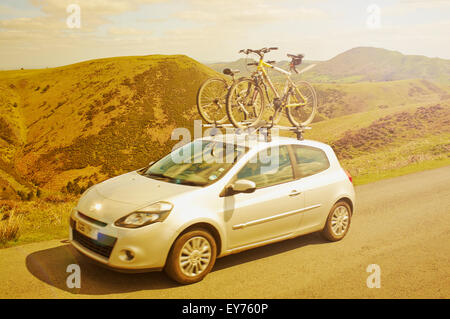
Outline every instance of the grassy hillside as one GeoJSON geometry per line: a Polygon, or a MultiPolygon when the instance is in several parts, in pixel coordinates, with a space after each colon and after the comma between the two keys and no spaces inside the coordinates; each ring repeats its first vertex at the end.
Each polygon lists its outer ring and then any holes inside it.
{"type": "Polygon", "coordinates": [[[356,184],[362,184],[380,179],[450,164],[450,101],[446,100],[438,104],[422,104],[425,106],[409,105],[401,105],[386,109],[374,109],[367,112],[357,113],[312,124],[312,129],[305,133],[305,137],[326,142],[333,147],[342,164],[353,176],[356,184]]]}
{"type": "Polygon", "coordinates": [[[334,118],[354,113],[365,112],[377,109],[387,109],[399,106],[413,104],[420,106],[424,104],[435,103],[450,99],[450,87],[445,85],[438,84],[425,80],[413,80],[406,80],[382,82],[369,82],[347,83],[332,84],[328,83],[319,83],[314,85],[316,91],[318,96],[318,108],[320,115],[315,119],[317,120],[334,118]]]}
{"type": "Polygon", "coordinates": [[[389,81],[417,78],[450,84],[450,60],[414,55],[404,55],[399,52],[379,48],[367,47],[357,47],[340,54],[333,58],[319,64],[310,71],[305,73],[305,78],[314,82],[347,82],[370,81],[389,81]]]}
{"type": "Polygon", "coordinates": [[[11,197],[15,191],[34,192],[39,188],[59,191],[67,186],[77,189],[110,176],[141,167],[150,161],[163,155],[173,143],[170,139],[171,131],[177,127],[191,127],[195,110],[195,98],[198,87],[207,78],[216,74],[213,70],[185,56],[154,56],[126,57],[94,60],[58,68],[39,70],[5,71],[0,73],[0,193],[4,197],[11,197]]]}

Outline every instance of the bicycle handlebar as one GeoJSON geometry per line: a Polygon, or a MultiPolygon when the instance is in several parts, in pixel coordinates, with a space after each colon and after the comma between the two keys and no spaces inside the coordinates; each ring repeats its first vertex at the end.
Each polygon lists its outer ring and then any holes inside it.
{"type": "Polygon", "coordinates": [[[266,47],[258,50],[248,49],[243,49],[239,51],[239,53],[250,54],[248,53],[253,53],[257,54],[261,57],[263,57],[264,54],[269,52],[273,50],[278,50],[278,47],[272,47],[268,48],[266,47]]]}

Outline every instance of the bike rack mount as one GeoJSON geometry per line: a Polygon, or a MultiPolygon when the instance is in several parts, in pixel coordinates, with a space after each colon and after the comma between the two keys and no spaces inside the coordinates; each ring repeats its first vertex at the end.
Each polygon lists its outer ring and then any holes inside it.
{"type": "MultiPolygon", "coordinates": [[[[297,140],[304,140],[303,134],[305,130],[312,129],[308,126],[300,126],[294,127],[274,125],[266,123],[261,123],[255,126],[244,129],[236,128],[235,129],[235,134],[245,134],[243,133],[252,134],[261,134],[265,136],[265,142],[272,142],[272,129],[276,129],[284,131],[288,131],[292,132],[296,134],[297,140]]],[[[215,123],[213,124],[202,124],[202,127],[208,128],[212,128],[211,136],[216,136],[220,128],[234,128],[232,124],[226,123],[228,124],[219,124],[215,123]]]]}

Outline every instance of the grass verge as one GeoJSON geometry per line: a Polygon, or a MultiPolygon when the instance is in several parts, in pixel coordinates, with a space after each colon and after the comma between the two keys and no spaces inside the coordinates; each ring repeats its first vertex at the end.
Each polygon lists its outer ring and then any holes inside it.
{"type": "Polygon", "coordinates": [[[408,166],[403,167],[394,169],[375,172],[354,177],[353,180],[355,186],[362,185],[374,182],[385,179],[401,176],[422,171],[427,170],[434,169],[450,165],[450,158],[444,158],[440,159],[429,160],[417,163],[412,164],[408,166]]]}
{"type": "Polygon", "coordinates": [[[66,238],[68,235],[69,218],[71,210],[76,204],[75,200],[71,199],[63,202],[50,202],[38,199],[33,201],[0,201],[0,248],[5,248],[35,242],[66,238]]]}

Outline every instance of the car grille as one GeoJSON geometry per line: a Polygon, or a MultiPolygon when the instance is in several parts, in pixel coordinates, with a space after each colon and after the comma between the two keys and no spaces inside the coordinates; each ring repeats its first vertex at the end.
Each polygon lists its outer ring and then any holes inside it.
{"type": "Polygon", "coordinates": [[[84,247],[104,257],[109,258],[114,247],[115,243],[117,239],[113,237],[102,234],[99,234],[99,240],[95,240],[84,235],[79,232],[75,229],[72,229],[73,240],[77,242],[84,247]]]}

